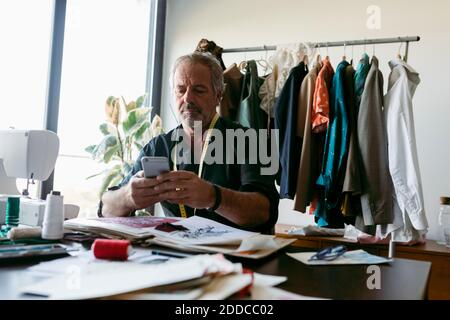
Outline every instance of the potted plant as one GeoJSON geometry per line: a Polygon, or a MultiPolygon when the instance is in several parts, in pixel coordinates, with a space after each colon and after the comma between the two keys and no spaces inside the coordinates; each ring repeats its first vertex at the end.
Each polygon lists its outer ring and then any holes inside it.
{"type": "Polygon", "coordinates": [[[101,172],[86,178],[89,179],[96,176],[103,175],[103,179],[99,191],[100,198],[106,190],[111,186],[117,185],[123,178],[131,172],[136,157],[140,149],[147,144],[149,140],[163,132],[162,123],[160,117],[155,115],[150,123],[151,107],[144,107],[145,95],[139,97],[134,101],[126,102],[124,98],[111,96],[107,98],[105,106],[106,122],[101,124],[99,128],[103,135],[102,140],[97,144],[89,146],[84,150],[90,153],[92,158],[100,162],[108,164],[108,168],[101,172]]]}

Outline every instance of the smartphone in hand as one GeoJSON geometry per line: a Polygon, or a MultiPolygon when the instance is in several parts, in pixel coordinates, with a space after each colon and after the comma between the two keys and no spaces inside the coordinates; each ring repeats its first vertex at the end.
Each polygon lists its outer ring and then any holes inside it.
{"type": "Polygon", "coordinates": [[[146,156],[141,159],[141,164],[144,172],[144,176],[147,178],[153,178],[163,173],[170,171],[169,163],[169,159],[166,157],[150,157],[146,156]]]}

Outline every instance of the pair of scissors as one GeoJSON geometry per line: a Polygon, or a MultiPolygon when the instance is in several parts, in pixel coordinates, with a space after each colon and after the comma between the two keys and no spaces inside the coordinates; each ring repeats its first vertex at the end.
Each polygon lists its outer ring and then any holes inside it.
{"type": "Polygon", "coordinates": [[[339,245],[337,246],[331,246],[319,251],[308,259],[308,261],[315,261],[320,260],[331,261],[336,259],[342,255],[347,251],[347,248],[343,245],[339,245]]]}

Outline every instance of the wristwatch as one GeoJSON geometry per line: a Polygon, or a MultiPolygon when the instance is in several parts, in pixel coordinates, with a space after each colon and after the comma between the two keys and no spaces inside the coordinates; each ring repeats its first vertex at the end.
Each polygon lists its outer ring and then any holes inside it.
{"type": "Polygon", "coordinates": [[[213,185],[215,192],[215,201],[213,207],[212,207],[205,209],[209,212],[213,212],[216,211],[219,207],[221,203],[221,199],[222,200],[220,187],[214,184],[213,185]]]}
{"type": "MultiPolygon", "coordinates": [[[[100,200],[98,206],[97,212],[97,216],[100,218],[104,217],[102,213],[103,205],[103,203],[100,196],[100,200]]],[[[106,190],[109,191],[117,190],[121,187],[117,186],[112,186],[114,187],[110,187],[106,190]]]]}

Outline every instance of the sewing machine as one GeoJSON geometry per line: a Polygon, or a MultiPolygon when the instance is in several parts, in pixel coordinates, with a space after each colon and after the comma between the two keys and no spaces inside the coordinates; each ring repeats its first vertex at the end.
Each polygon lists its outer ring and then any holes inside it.
{"type": "Polygon", "coordinates": [[[43,181],[47,180],[54,169],[59,149],[59,138],[55,133],[45,130],[13,130],[0,130],[0,224],[5,224],[6,199],[12,195],[21,195],[19,223],[32,226],[41,226],[45,209],[45,200],[30,198],[28,188],[30,183],[34,184],[34,180],[43,181]],[[17,190],[16,183],[17,178],[27,179],[27,187],[20,192],[17,190]]]}
{"type": "Polygon", "coordinates": [[[0,175],[0,192],[4,192],[5,189],[8,193],[13,190],[17,194],[17,188],[11,189],[11,182],[16,178],[23,178],[29,181],[38,180],[43,181],[47,180],[54,168],[59,149],[59,138],[55,133],[45,130],[12,130],[0,130],[0,160],[2,159],[3,164],[0,168],[0,174],[4,173],[7,177],[5,185],[3,182],[4,177],[0,175]]]}

